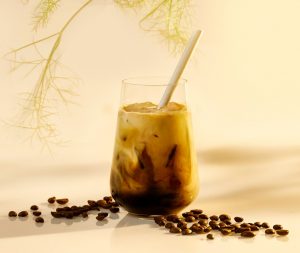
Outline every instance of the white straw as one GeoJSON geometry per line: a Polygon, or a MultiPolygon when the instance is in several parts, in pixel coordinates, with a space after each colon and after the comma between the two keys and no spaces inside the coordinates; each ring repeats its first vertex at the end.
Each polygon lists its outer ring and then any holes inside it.
{"type": "Polygon", "coordinates": [[[172,76],[162,97],[158,106],[158,110],[159,109],[163,107],[168,104],[180,78],[188,62],[195,47],[202,31],[198,30],[194,32],[194,33],[191,37],[174,71],[172,76]]]}

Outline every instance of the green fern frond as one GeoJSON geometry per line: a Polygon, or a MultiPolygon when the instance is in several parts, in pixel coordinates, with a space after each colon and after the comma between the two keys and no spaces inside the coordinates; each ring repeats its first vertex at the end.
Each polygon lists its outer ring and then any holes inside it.
{"type": "Polygon", "coordinates": [[[34,30],[38,30],[40,27],[44,27],[48,22],[50,17],[55,11],[58,7],[61,0],[40,0],[40,1],[36,8],[34,12],[33,18],[34,30]]]}

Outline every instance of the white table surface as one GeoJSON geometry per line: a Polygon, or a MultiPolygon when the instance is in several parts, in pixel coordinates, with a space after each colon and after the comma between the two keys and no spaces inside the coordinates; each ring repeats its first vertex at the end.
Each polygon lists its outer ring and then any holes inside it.
{"type": "Polygon", "coordinates": [[[214,241],[208,241],[204,235],[182,236],[170,234],[164,229],[157,226],[152,220],[134,217],[123,210],[118,214],[109,217],[106,222],[97,222],[94,215],[90,215],[88,220],[84,221],[80,218],[73,220],[61,220],[53,219],[50,214],[51,209],[46,202],[47,198],[53,195],[60,197],[69,197],[70,204],[83,205],[87,199],[97,199],[109,194],[109,182],[110,163],[55,166],[40,166],[27,164],[9,163],[1,163],[0,206],[0,253],[73,252],[199,252],[300,252],[300,214],[300,161],[299,157],[300,149],[289,147],[274,149],[228,147],[205,150],[199,153],[199,172],[201,183],[201,191],[198,197],[187,209],[194,208],[203,208],[208,215],[226,213],[232,216],[238,215],[244,217],[247,222],[266,221],[272,224],[279,223],[291,231],[288,237],[269,237],[260,232],[254,239],[245,239],[235,236],[226,237],[217,234],[214,241]],[[36,225],[31,216],[26,221],[11,220],[6,216],[9,210],[21,211],[28,208],[33,204],[39,204],[46,222],[41,225],[36,225]]]}

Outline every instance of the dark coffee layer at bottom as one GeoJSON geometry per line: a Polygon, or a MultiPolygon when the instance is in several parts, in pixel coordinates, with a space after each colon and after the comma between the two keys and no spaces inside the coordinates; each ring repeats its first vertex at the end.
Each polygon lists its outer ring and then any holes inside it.
{"type": "Polygon", "coordinates": [[[141,215],[161,215],[177,213],[178,212],[190,204],[191,200],[181,199],[179,198],[179,194],[162,194],[155,191],[150,191],[144,194],[127,194],[129,193],[124,194],[120,192],[116,192],[112,189],[112,196],[118,204],[119,204],[129,212],[134,214],[141,215]]]}

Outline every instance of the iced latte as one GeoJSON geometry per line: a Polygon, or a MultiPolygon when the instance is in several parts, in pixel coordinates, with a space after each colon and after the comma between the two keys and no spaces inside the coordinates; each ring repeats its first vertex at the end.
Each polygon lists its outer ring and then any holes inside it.
{"type": "Polygon", "coordinates": [[[128,211],[135,214],[146,215],[150,215],[174,213],[179,211],[188,205],[196,196],[198,192],[198,176],[196,160],[192,140],[190,112],[185,105],[172,102],[159,110],[155,104],[148,102],[122,106],[119,111],[113,159],[110,182],[112,195],[116,201],[120,204],[128,211]]]}

